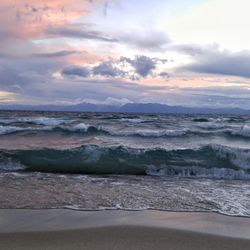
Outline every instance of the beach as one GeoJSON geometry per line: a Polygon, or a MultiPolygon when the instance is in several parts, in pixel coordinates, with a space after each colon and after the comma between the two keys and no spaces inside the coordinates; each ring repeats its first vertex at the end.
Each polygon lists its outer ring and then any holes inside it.
{"type": "Polygon", "coordinates": [[[63,209],[46,209],[42,210],[22,209],[2,209],[0,212],[0,249],[110,249],[181,249],[245,249],[249,249],[250,239],[250,219],[246,218],[225,216],[212,213],[180,212],[149,211],[123,211],[119,210],[109,211],[78,211],[63,209]]]}

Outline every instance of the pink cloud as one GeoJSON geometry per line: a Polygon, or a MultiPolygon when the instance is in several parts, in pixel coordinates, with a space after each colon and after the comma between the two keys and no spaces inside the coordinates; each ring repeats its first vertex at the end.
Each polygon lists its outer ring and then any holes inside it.
{"type": "Polygon", "coordinates": [[[44,31],[47,27],[52,26],[62,26],[68,23],[75,21],[81,17],[89,14],[91,10],[91,5],[101,2],[102,0],[93,1],[85,0],[17,0],[13,1],[9,0],[1,0],[0,5],[0,24],[1,22],[0,31],[0,36],[2,41],[8,41],[11,39],[30,39],[39,38],[44,36],[44,31]]]}

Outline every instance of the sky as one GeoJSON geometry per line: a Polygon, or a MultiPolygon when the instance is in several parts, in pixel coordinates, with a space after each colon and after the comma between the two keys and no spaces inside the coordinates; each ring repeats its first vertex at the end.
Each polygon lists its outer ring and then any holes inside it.
{"type": "Polygon", "coordinates": [[[195,107],[237,107],[250,110],[250,13],[250,0],[135,0],[0,0],[0,104],[32,104],[39,105],[46,104],[69,105],[85,102],[108,105],[122,105],[128,103],[157,103],[195,107]]]}

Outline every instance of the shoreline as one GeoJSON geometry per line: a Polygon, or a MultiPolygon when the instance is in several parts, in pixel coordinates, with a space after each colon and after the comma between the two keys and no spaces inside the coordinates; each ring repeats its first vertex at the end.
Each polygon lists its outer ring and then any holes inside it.
{"type": "Polygon", "coordinates": [[[250,217],[250,201],[248,197],[250,194],[250,182],[241,180],[221,180],[199,179],[176,178],[140,176],[101,176],[49,174],[34,173],[23,175],[9,174],[0,174],[0,209],[25,209],[29,208],[36,209],[58,209],[63,208],[88,211],[99,210],[112,210],[141,211],[146,209],[151,210],[163,211],[210,212],[215,212],[232,216],[250,217]]]}
{"type": "MultiPolygon", "coordinates": [[[[35,208],[37,207],[32,208],[18,207],[14,208],[10,208],[0,207],[0,211],[3,210],[31,210],[29,211],[46,210],[48,211],[53,210],[66,210],[78,212],[106,212],[104,211],[110,212],[114,211],[129,212],[153,212],[174,213],[178,213],[183,214],[181,213],[194,214],[212,214],[220,216],[223,216],[231,218],[242,218],[249,219],[250,221],[250,216],[228,214],[217,211],[201,210],[192,210],[178,210],[162,209],[148,208],[142,209],[118,208],[114,207],[96,208],[91,209],[89,208],[77,208],[73,206],[64,206],[66,207],[62,207],[56,208],[58,207],[44,208],[35,208]]],[[[1,211],[0,214],[1,216],[1,211]]]]}
{"type": "Polygon", "coordinates": [[[139,249],[166,249],[166,245],[171,249],[242,249],[249,249],[250,239],[250,218],[236,217],[231,217],[214,213],[192,212],[170,212],[150,210],[138,211],[105,210],[103,211],[81,211],[66,209],[0,209],[0,249],[79,249],[139,249]]]}

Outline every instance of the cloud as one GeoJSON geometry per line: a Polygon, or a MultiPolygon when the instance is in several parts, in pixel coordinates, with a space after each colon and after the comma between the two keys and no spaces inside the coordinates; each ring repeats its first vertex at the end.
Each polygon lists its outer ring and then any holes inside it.
{"type": "MultiPolygon", "coordinates": [[[[121,99],[121,103],[129,101],[132,102],[146,102],[165,103],[171,105],[178,105],[208,107],[234,107],[249,108],[250,104],[250,92],[248,88],[238,87],[188,88],[178,88],[169,86],[147,85],[140,84],[133,81],[112,77],[102,78],[95,78],[92,72],[92,67],[68,66],[55,64],[53,65],[50,58],[48,62],[46,58],[32,60],[18,60],[14,64],[8,60],[0,60],[0,90],[10,93],[3,99],[0,102],[5,102],[9,101],[17,103],[35,104],[60,103],[68,103],[81,100],[86,100],[90,99],[105,103],[111,103],[121,99]],[[58,66],[63,68],[62,73],[63,77],[58,78],[53,76],[53,72],[57,70],[58,66]],[[41,64],[44,67],[41,71],[41,64]],[[91,73],[88,77],[88,71],[91,73]]],[[[118,67],[116,61],[113,66],[118,67]]]]}
{"type": "Polygon", "coordinates": [[[29,94],[33,95],[35,86],[39,86],[45,90],[49,89],[50,83],[53,78],[53,74],[65,66],[65,62],[62,60],[58,60],[58,57],[34,56],[30,55],[26,56],[15,56],[15,52],[13,56],[8,56],[0,57],[0,90],[10,91],[11,92],[23,94],[29,94]]]}
{"type": "Polygon", "coordinates": [[[60,102],[66,101],[71,102],[77,99],[78,100],[94,99],[95,100],[104,101],[109,97],[110,102],[112,100],[110,98],[119,99],[123,99],[123,102],[129,100],[133,102],[142,97],[146,91],[157,90],[159,91],[163,88],[156,86],[146,86],[132,82],[127,81],[123,80],[113,79],[100,79],[78,78],[70,78],[56,79],[50,78],[49,80],[50,84],[45,89],[42,82],[38,79],[33,79],[36,81],[29,85],[29,89],[25,90],[21,97],[26,97],[25,102],[34,103],[34,102],[49,103],[54,103],[55,101],[60,102]]]}
{"type": "MultiPolygon", "coordinates": [[[[70,56],[74,54],[80,54],[81,52],[74,50],[64,50],[53,52],[43,52],[42,52],[37,53],[35,52],[42,48],[29,46],[28,49],[24,47],[23,48],[20,46],[17,51],[10,49],[6,51],[2,52],[0,50],[0,59],[2,58],[16,60],[21,59],[25,59],[30,58],[30,59],[34,58],[49,59],[58,58],[70,56]]],[[[53,48],[49,50],[51,51],[52,50],[53,48]]]]}
{"type": "Polygon", "coordinates": [[[61,71],[61,74],[65,76],[76,76],[85,78],[90,76],[93,78],[95,78],[97,76],[101,76],[111,78],[122,77],[127,73],[123,71],[115,66],[113,61],[106,61],[99,64],[95,66],[81,67],[83,66],[69,66],[65,68],[61,71]]]}
{"type": "Polygon", "coordinates": [[[250,105],[250,91],[248,88],[244,87],[225,87],[215,86],[215,87],[193,88],[183,88],[182,91],[188,96],[190,96],[190,102],[192,99],[192,101],[196,106],[200,105],[209,107],[236,107],[240,108],[249,109],[250,105]]]}
{"type": "Polygon", "coordinates": [[[140,102],[149,102],[166,104],[171,105],[177,105],[193,107],[231,108],[237,108],[249,109],[250,105],[250,91],[248,88],[236,87],[221,87],[217,86],[210,88],[175,88],[163,91],[151,90],[150,94],[146,95],[140,99],[140,102]]]}
{"type": "Polygon", "coordinates": [[[146,77],[150,75],[155,68],[156,70],[156,66],[158,62],[164,62],[160,59],[156,58],[152,58],[145,56],[141,55],[143,56],[136,56],[135,59],[131,59],[126,57],[121,57],[120,61],[129,63],[130,65],[134,67],[136,73],[140,76],[145,78],[146,77]]]}
{"type": "Polygon", "coordinates": [[[97,2],[102,2],[102,0],[91,1],[87,0],[42,0],[17,0],[13,1],[5,0],[1,0],[0,5],[0,23],[5,25],[0,25],[1,44],[5,43],[5,46],[11,40],[19,40],[40,39],[47,36],[46,31],[49,27],[61,27],[73,22],[84,16],[88,15],[93,4],[97,2]]]}
{"type": "Polygon", "coordinates": [[[98,31],[88,30],[88,28],[86,26],[82,25],[66,25],[68,26],[48,27],[46,31],[47,34],[50,35],[58,37],[66,37],[82,39],[97,40],[107,42],[118,42],[118,40],[108,36],[108,35],[102,32],[98,31]]]}
{"type": "Polygon", "coordinates": [[[13,93],[4,91],[0,91],[0,103],[7,103],[7,104],[11,102],[15,102],[17,95],[13,93]]]}
{"type": "Polygon", "coordinates": [[[62,50],[63,51],[59,51],[50,53],[33,53],[32,56],[37,57],[46,58],[50,58],[63,57],[71,55],[76,53],[78,52],[74,51],[62,50]]]}
{"type": "Polygon", "coordinates": [[[77,76],[82,77],[84,78],[89,77],[90,73],[89,69],[85,68],[87,67],[70,66],[65,68],[60,72],[64,75],[69,76],[77,76]]]}
{"type": "Polygon", "coordinates": [[[136,59],[127,61],[136,69],[136,73],[143,77],[147,77],[152,71],[152,70],[156,68],[156,63],[150,58],[146,56],[137,56],[136,59]]]}
{"type": "Polygon", "coordinates": [[[118,36],[120,41],[128,45],[128,46],[132,46],[138,48],[138,49],[149,50],[155,51],[160,50],[162,51],[166,45],[170,43],[171,41],[167,34],[165,32],[152,30],[145,30],[141,31],[135,30],[134,31],[130,31],[130,33],[126,33],[119,35],[118,36]]]}
{"type": "Polygon", "coordinates": [[[165,45],[169,44],[171,40],[169,38],[165,32],[155,31],[130,31],[130,33],[124,33],[120,34],[119,32],[110,34],[96,30],[90,30],[90,24],[86,25],[87,24],[75,24],[69,24],[61,26],[48,26],[45,32],[47,35],[57,37],[67,37],[81,39],[97,40],[107,42],[125,44],[129,46],[135,47],[139,49],[145,50],[155,51],[164,49],[165,45]]]}
{"type": "Polygon", "coordinates": [[[11,69],[5,66],[6,65],[2,66],[0,63],[0,84],[1,90],[10,91],[16,92],[17,91],[13,91],[13,87],[18,85],[21,90],[21,88],[20,86],[22,86],[28,83],[30,83],[30,80],[24,76],[22,76],[18,70],[11,69]]]}
{"type": "Polygon", "coordinates": [[[80,103],[86,103],[102,105],[109,105],[122,106],[129,103],[133,103],[134,102],[126,98],[120,98],[108,97],[104,100],[88,99],[82,99],[77,102],[80,103]]]}
{"type": "Polygon", "coordinates": [[[241,77],[250,78],[250,51],[232,52],[225,50],[220,50],[218,46],[199,47],[199,46],[192,45],[190,46],[186,45],[181,47],[177,47],[180,51],[192,56],[193,62],[178,68],[178,71],[183,71],[183,70],[192,72],[209,74],[229,76],[236,76],[241,77]]]}
{"type": "Polygon", "coordinates": [[[166,59],[152,58],[144,56],[137,56],[133,59],[125,57],[121,57],[120,59],[113,59],[111,58],[108,60],[93,66],[89,65],[85,67],[72,66],[61,71],[62,75],[73,75],[86,77],[84,72],[83,76],[81,70],[88,71],[87,76],[91,76],[93,79],[97,76],[112,78],[128,78],[131,80],[136,81],[140,80],[140,76],[141,77],[145,78],[149,76],[156,77],[169,78],[168,72],[162,72],[159,74],[157,73],[153,74],[153,70],[156,70],[159,63],[163,64],[167,61],[166,59]]]}
{"type": "Polygon", "coordinates": [[[106,61],[108,62],[104,62],[94,67],[93,68],[93,75],[98,75],[110,77],[121,77],[125,75],[125,72],[115,66],[114,66],[112,61],[106,61]]]}
{"type": "Polygon", "coordinates": [[[214,44],[216,45],[205,46],[201,46],[194,44],[173,44],[169,46],[169,49],[172,50],[192,56],[196,56],[201,55],[205,53],[209,50],[209,51],[215,49],[213,50],[217,50],[218,49],[218,45],[214,44]]]}
{"type": "Polygon", "coordinates": [[[158,75],[161,77],[165,79],[169,79],[170,75],[166,72],[162,72],[158,75]]]}

